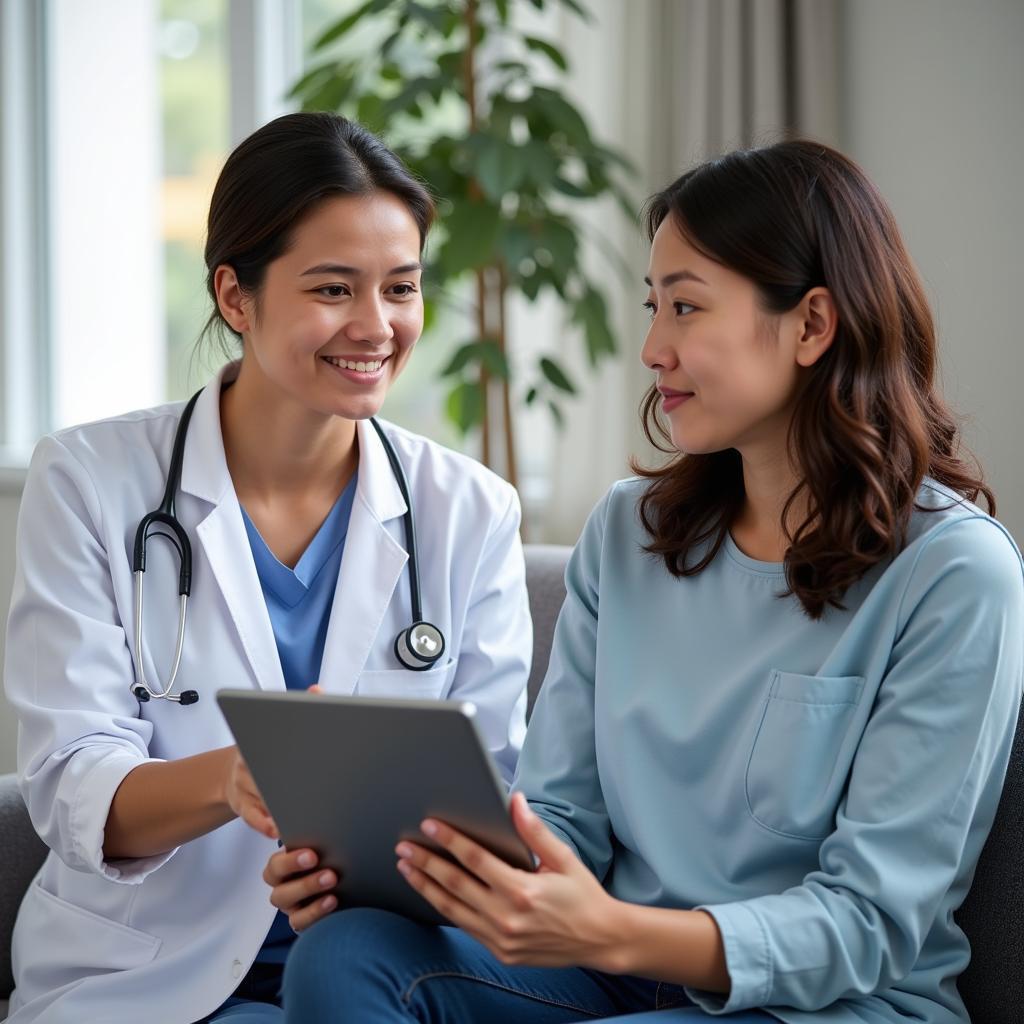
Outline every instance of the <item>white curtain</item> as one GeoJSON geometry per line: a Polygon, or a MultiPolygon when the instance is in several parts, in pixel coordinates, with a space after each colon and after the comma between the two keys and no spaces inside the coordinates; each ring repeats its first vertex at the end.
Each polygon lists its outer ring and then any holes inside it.
{"type": "MultiPolygon", "coordinates": [[[[637,181],[630,183],[639,202],[671,181],[693,163],[733,148],[770,142],[796,132],[834,143],[838,136],[838,0],[588,0],[598,24],[585,28],[572,16],[562,16],[563,43],[574,70],[572,97],[587,114],[594,133],[627,151],[637,167],[637,181]]],[[[589,510],[613,481],[629,475],[628,456],[656,457],[639,430],[638,404],[652,378],[638,360],[646,324],[642,306],[648,247],[638,228],[609,205],[594,213],[594,223],[618,246],[630,264],[631,277],[624,282],[595,259],[595,274],[604,282],[621,355],[595,375],[586,367],[581,346],[570,338],[559,344],[584,391],[567,407],[566,431],[558,435],[547,421],[535,421],[524,428],[526,445],[547,458],[547,491],[534,502],[524,493],[529,539],[573,543],[589,510]]]]}

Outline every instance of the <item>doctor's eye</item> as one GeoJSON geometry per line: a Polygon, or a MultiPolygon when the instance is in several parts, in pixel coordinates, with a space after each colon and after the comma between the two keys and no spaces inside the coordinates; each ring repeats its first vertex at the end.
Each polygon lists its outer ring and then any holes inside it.
{"type": "Polygon", "coordinates": [[[414,284],[410,283],[402,283],[393,286],[391,290],[393,294],[400,298],[404,298],[415,294],[418,290],[414,284]]]}
{"type": "Polygon", "coordinates": [[[335,298],[343,297],[345,295],[350,294],[348,287],[345,285],[336,284],[322,287],[315,289],[317,293],[326,297],[335,298]]]}
{"type": "Polygon", "coordinates": [[[688,303],[679,301],[673,303],[676,315],[680,316],[684,316],[696,310],[696,307],[688,303]]]}
{"type": "Polygon", "coordinates": [[[652,301],[648,300],[643,303],[642,306],[648,313],[649,317],[653,320],[657,310],[656,304],[652,301]]]}

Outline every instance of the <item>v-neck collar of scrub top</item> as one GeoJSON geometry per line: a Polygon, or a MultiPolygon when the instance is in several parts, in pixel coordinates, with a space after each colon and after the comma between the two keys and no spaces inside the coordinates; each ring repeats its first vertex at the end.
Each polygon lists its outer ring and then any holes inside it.
{"type": "Polygon", "coordinates": [[[306,595],[324,566],[345,540],[358,478],[358,471],[346,486],[296,564],[294,569],[282,563],[273,553],[243,507],[241,511],[261,583],[286,608],[294,608],[306,595]]]}
{"type": "MultiPolygon", "coordinates": [[[[368,419],[355,422],[359,449],[359,464],[351,517],[331,613],[322,669],[325,687],[338,694],[352,693],[376,640],[379,627],[409,558],[393,522],[405,514],[407,507],[384,447],[368,419]],[[340,586],[342,578],[361,580],[361,587],[340,586]]],[[[194,542],[199,571],[204,557],[227,605],[259,688],[279,691],[285,688],[276,643],[241,512],[227,466],[220,423],[220,393],[224,384],[236,378],[239,364],[231,362],[205,388],[197,402],[186,441],[180,489],[183,496],[189,495],[212,506],[205,514],[197,510],[194,542]]]]}

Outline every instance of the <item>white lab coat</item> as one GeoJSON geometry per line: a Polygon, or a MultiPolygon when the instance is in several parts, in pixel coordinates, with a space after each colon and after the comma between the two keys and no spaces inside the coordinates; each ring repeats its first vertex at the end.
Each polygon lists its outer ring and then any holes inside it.
{"type": "MultiPolygon", "coordinates": [[[[13,938],[12,1024],[106,1022],[187,1024],[211,1012],[232,992],[258,952],[274,915],[261,873],[276,844],[236,820],[167,854],[135,860],[104,861],[104,824],[113,795],[128,772],[148,760],[177,759],[233,742],[214,698],[219,687],[285,689],[275,641],[225,457],[219,419],[219,391],[230,366],[202,392],[190,424],[176,509],[194,544],[193,580],[178,690],[195,687],[202,697],[193,707],[155,700],[140,705],[134,696],[132,543],[139,517],[159,503],[182,405],[172,404],[66,430],[38,443],[25,487],[18,525],[17,568],[6,644],[5,689],[19,716],[19,777],[32,822],[52,851],[23,900],[13,938]]],[[[394,636],[411,621],[401,493],[370,423],[358,423],[358,483],[318,681],[326,692],[470,700],[478,707],[478,724],[503,775],[510,780],[525,729],[525,691],[532,646],[516,494],[510,486],[470,459],[388,424],[386,428],[406,469],[416,516],[424,617],[441,627],[449,645],[442,664],[419,674],[400,668],[393,651],[394,636]]],[[[173,656],[177,619],[177,563],[169,544],[151,540],[145,582],[145,670],[148,681],[165,680],[173,656]]]]}

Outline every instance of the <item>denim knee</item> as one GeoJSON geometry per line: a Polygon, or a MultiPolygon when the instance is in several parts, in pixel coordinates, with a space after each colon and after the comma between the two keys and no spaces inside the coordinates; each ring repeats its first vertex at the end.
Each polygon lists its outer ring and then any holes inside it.
{"type": "Polygon", "coordinates": [[[347,1006],[364,1006],[380,1002],[395,1004],[400,998],[394,973],[398,952],[418,926],[397,914],[368,908],[353,908],[334,913],[300,934],[289,953],[284,974],[284,1007],[287,1020],[315,1021],[329,1018],[330,1008],[336,1012],[347,1006]]]}

